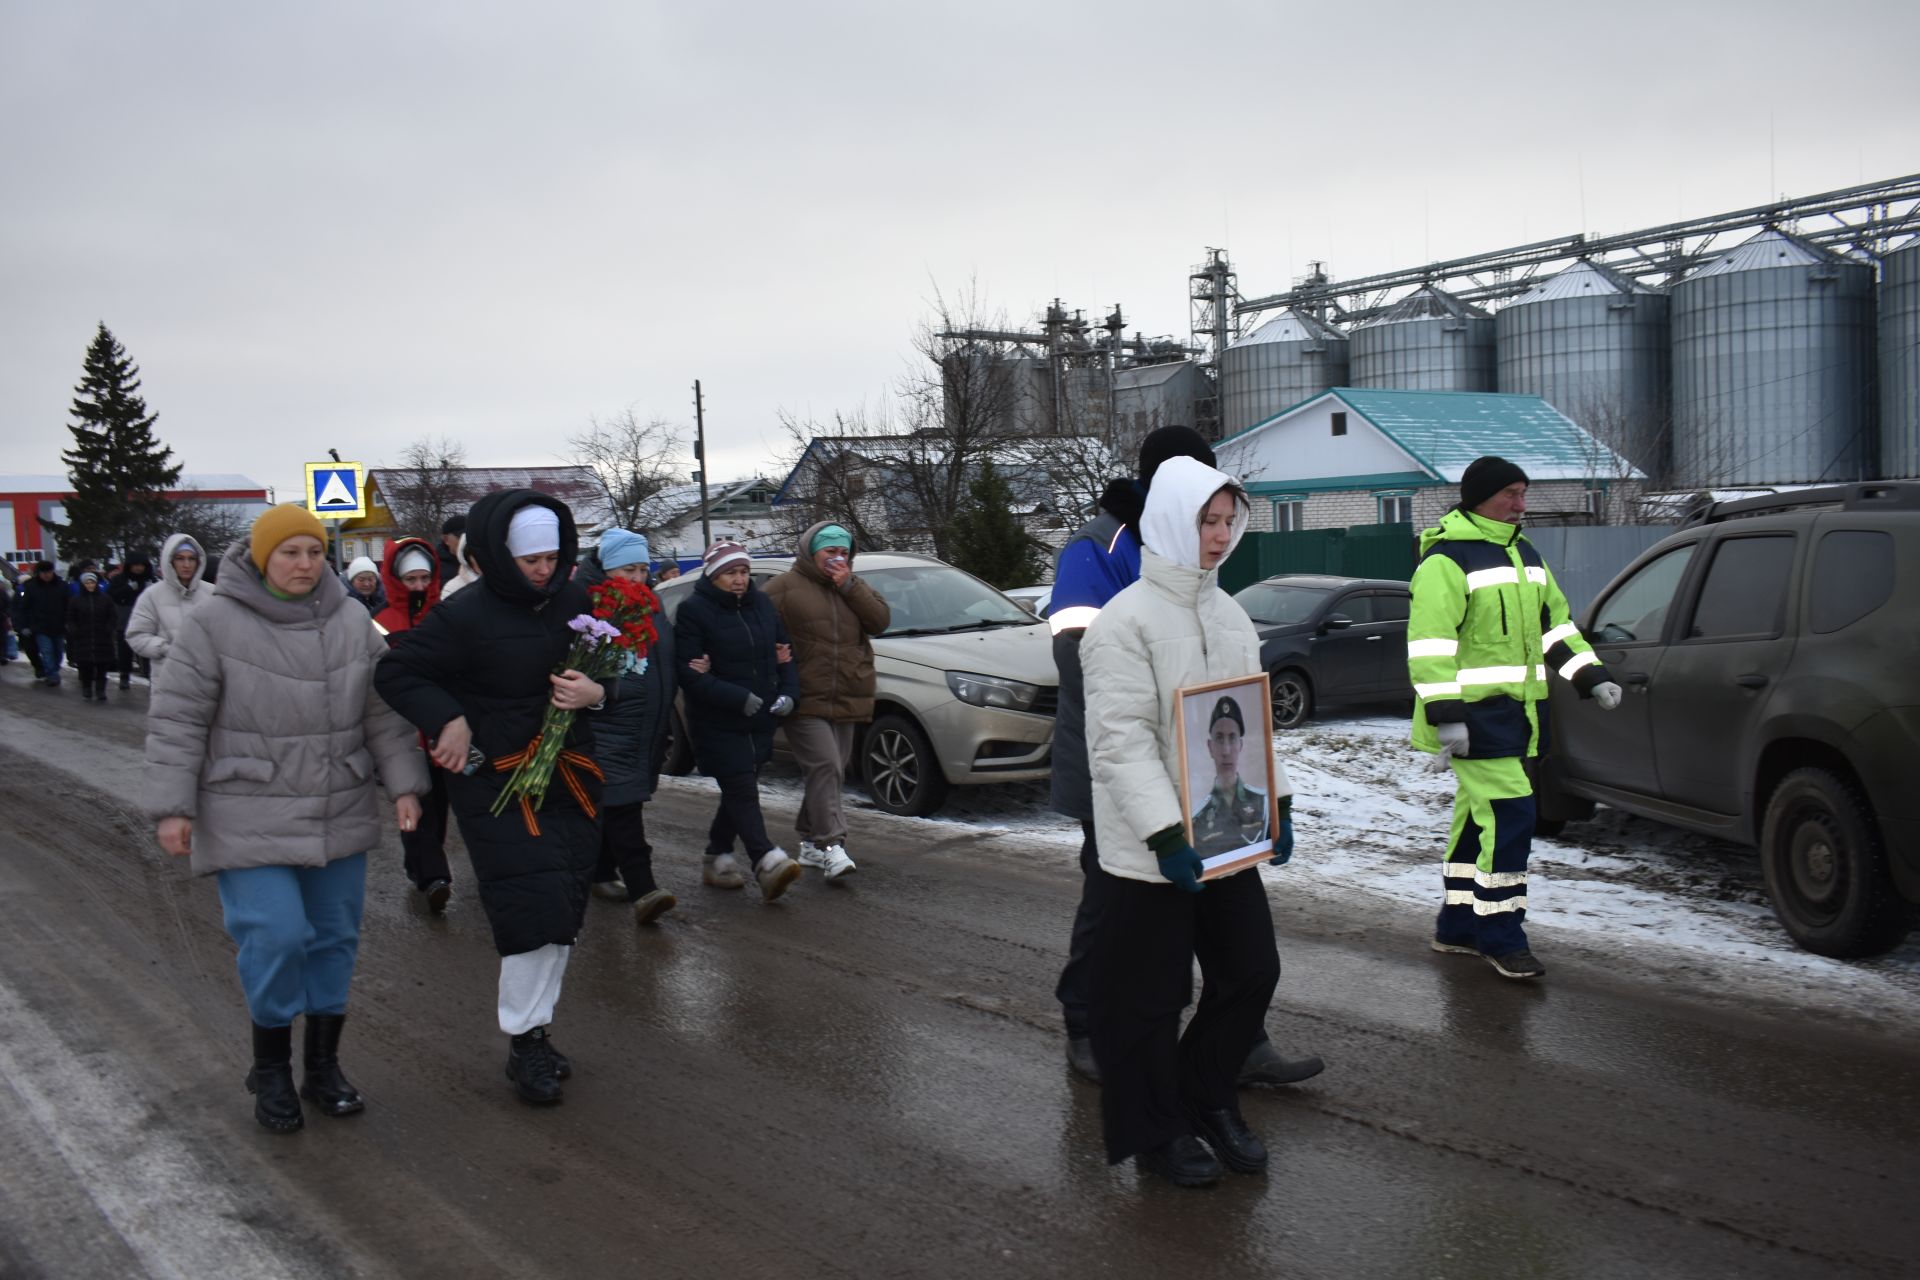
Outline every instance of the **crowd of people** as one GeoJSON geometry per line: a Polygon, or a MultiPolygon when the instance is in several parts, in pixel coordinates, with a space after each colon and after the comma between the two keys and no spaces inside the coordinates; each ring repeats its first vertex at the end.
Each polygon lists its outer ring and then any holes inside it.
{"type": "MultiPolygon", "coordinates": [[[[809,868],[834,881],[856,871],[842,796],[854,737],[875,711],[874,638],[890,625],[888,602],[856,573],[854,538],[828,520],[801,532],[791,565],[762,587],[743,545],[715,542],[671,622],[609,674],[589,675],[566,662],[600,583],[648,584],[655,572],[643,533],[611,528],[585,552],[570,509],[548,495],[517,489],[488,495],[429,539],[406,537],[333,573],[323,524],[299,506],[272,507],[221,558],[225,571],[208,586],[205,550],[182,534],[166,539],[159,575],[137,558],[106,579],[84,562],[63,582],[44,561],[15,588],[9,612],[42,681],[56,686],[69,651],[89,698],[105,698],[108,673],[151,664],[147,801],[161,847],[214,878],[252,1024],[254,1114],[275,1133],[300,1129],[306,1102],[331,1117],[364,1109],[338,1060],[384,786],[403,845],[405,873],[429,912],[444,912],[455,888],[446,837],[456,824],[498,955],[497,1009],[508,1081],[527,1104],[558,1103],[573,1068],[550,1031],[590,898],[620,899],[647,926],[679,904],[656,875],[643,810],[656,793],[678,695],[695,763],[718,787],[700,867],[703,885],[778,901],[809,868]],[[759,790],[780,730],[804,778],[793,857],[772,838],[759,790]],[[538,804],[511,801],[510,777],[543,749],[559,780],[538,804]],[[303,1075],[294,1083],[294,1022],[304,1021],[303,1075]]],[[[1265,1170],[1269,1153],[1240,1113],[1238,1088],[1295,1084],[1324,1070],[1320,1057],[1283,1055],[1264,1028],[1282,968],[1259,862],[1286,865],[1295,846],[1288,772],[1225,686],[1262,676],[1258,634],[1217,578],[1248,526],[1249,498],[1196,432],[1174,426],[1146,438],[1136,474],[1116,479],[1058,558],[1051,620],[1060,688],[1053,757],[1053,807],[1082,823],[1082,890],[1057,988],[1071,1070],[1101,1087],[1105,1155],[1185,1187],[1265,1170]],[[1184,786],[1183,698],[1202,694],[1213,788],[1184,786]]],[[[1523,931],[1532,803],[1525,767],[1544,737],[1547,666],[1609,710],[1621,699],[1519,526],[1528,480],[1515,464],[1489,457],[1466,469],[1459,505],[1424,536],[1408,642],[1416,699],[1411,741],[1460,779],[1432,948],[1483,957],[1505,978],[1541,977],[1523,931]]]]}

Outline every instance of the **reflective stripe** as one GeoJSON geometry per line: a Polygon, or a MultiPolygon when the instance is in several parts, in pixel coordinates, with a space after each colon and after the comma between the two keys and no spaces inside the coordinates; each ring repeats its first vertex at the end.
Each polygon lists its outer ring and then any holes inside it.
{"type": "Polygon", "coordinates": [[[1547,582],[1547,570],[1541,566],[1528,566],[1525,571],[1527,579],[1531,582],[1544,586],[1547,582]]]}
{"type": "Polygon", "coordinates": [[[1466,575],[1466,584],[1469,592],[1486,587],[1507,584],[1518,584],[1519,578],[1517,570],[1510,566],[1475,571],[1466,575]]]}
{"type": "Polygon", "coordinates": [[[1433,657],[1448,657],[1457,655],[1459,647],[1457,639],[1436,638],[1409,641],[1407,645],[1408,658],[1433,657]]]}
{"type": "Polygon", "coordinates": [[[1543,683],[1547,680],[1548,674],[1545,664],[1537,664],[1534,669],[1534,679],[1543,683]]]}
{"type": "Polygon", "coordinates": [[[1526,910],[1527,906],[1527,897],[1521,896],[1491,902],[1475,899],[1474,904],[1475,915],[1486,915],[1526,910]]]}
{"type": "MultiPolygon", "coordinates": [[[[1527,678],[1527,668],[1523,666],[1491,666],[1487,667],[1460,669],[1457,674],[1461,686],[1512,683],[1523,683],[1527,678]]],[[[1544,667],[1540,674],[1544,679],[1544,667]]]]}
{"type": "Polygon", "coordinates": [[[1599,660],[1596,655],[1591,652],[1577,653],[1558,669],[1558,674],[1564,679],[1572,679],[1573,675],[1585,666],[1597,664],[1599,660]]]}
{"type": "Polygon", "coordinates": [[[1052,634],[1057,635],[1067,630],[1087,628],[1100,612],[1100,608],[1093,606],[1074,606],[1052,612],[1048,620],[1052,634]]]}
{"type": "Polygon", "coordinates": [[[1476,863],[1468,863],[1448,862],[1443,864],[1443,877],[1462,879],[1470,879],[1476,877],[1478,872],[1476,863]]]}
{"type": "Polygon", "coordinates": [[[1460,905],[1473,905],[1476,901],[1475,894],[1470,890],[1447,890],[1444,896],[1444,903],[1449,906],[1460,905]]]}
{"type": "Polygon", "coordinates": [[[1418,698],[1427,699],[1446,696],[1459,696],[1462,692],[1462,685],[1457,681],[1413,685],[1418,698]]]}
{"type": "Polygon", "coordinates": [[[1527,880],[1527,872],[1481,872],[1476,869],[1473,876],[1478,887],[1489,889],[1503,889],[1525,884],[1527,880]]]}
{"type": "Polygon", "coordinates": [[[1546,633],[1542,638],[1543,648],[1549,649],[1559,643],[1572,639],[1580,634],[1577,626],[1569,622],[1556,627],[1546,633]]]}

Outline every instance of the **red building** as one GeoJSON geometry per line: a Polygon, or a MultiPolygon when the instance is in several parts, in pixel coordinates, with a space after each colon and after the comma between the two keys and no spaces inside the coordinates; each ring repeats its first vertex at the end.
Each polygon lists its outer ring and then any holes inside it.
{"type": "MultiPolygon", "coordinates": [[[[43,558],[58,560],[53,539],[38,522],[42,517],[58,523],[65,523],[64,503],[73,493],[65,475],[0,475],[0,558],[16,563],[27,563],[43,558]]],[[[227,504],[239,509],[249,520],[272,503],[267,489],[242,474],[182,474],[178,488],[166,492],[168,499],[227,504]]]]}

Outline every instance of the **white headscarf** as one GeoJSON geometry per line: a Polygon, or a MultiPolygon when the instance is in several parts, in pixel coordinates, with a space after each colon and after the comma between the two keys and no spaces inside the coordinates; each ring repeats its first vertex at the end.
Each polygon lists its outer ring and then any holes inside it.
{"type": "Polygon", "coordinates": [[[558,514],[545,506],[534,504],[520,507],[511,518],[506,540],[509,554],[516,558],[561,550],[560,522],[558,514]]]}
{"type": "Polygon", "coordinates": [[[433,572],[435,561],[432,555],[423,548],[416,546],[406,548],[396,559],[394,571],[397,576],[404,577],[408,572],[419,571],[433,572]]]}
{"type": "MultiPolygon", "coordinates": [[[[1190,569],[1200,570],[1199,520],[1213,495],[1226,485],[1237,483],[1232,476],[1189,457],[1177,456],[1165,460],[1154,473],[1141,520],[1144,545],[1163,558],[1190,569]]],[[[1250,513],[1244,505],[1237,505],[1224,564],[1246,531],[1250,513]]]]}

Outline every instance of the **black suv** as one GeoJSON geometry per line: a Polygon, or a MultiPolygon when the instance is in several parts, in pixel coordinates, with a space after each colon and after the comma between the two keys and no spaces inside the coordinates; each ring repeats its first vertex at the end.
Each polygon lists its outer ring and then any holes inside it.
{"type": "Polygon", "coordinates": [[[1550,748],[1539,769],[1539,811],[1544,832],[1592,814],[1594,800],[1707,834],[1757,846],[1777,917],[1799,945],[1823,955],[1849,957],[1882,953],[1904,938],[1920,895],[1920,525],[1920,482],[1885,482],[1834,486],[1706,506],[1638,558],[1602,592],[1580,622],[1626,697],[1611,714],[1554,680],[1550,748]]]}
{"type": "Polygon", "coordinates": [[[1261,642],[1261,664],[1271,675],[1274,728],[1293,729],[1310,717],[1316,705],[1360,701],[1411,700],[1412,690],[1408,669],[1406,640],[1411,588],[1403,581],[1296,574],[1265,578],[1233,596],[1253,620],[1261,642]]]}

